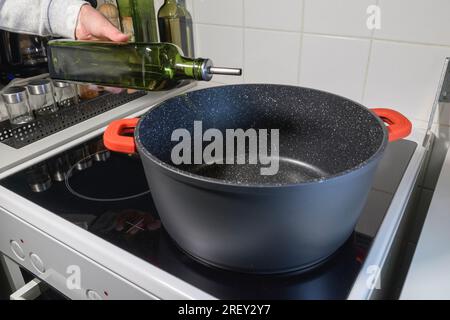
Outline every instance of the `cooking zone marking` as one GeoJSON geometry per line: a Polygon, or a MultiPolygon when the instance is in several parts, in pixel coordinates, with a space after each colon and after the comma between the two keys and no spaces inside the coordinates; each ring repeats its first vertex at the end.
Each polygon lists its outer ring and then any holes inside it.
{"type": "Polygon", "coordinates": [[[203,132],[202,121],[194,121],[193,126],[193,138],[190,131],[184,128],[179,128],[173,131],[171,137],[171,141],[180,142],[172,148],[171,159],[174,165],[187,164],[204,164],[208,165],[215,164],[259,164],[266,167],[260,167],[260,175],[274,175],[278,173],[279,167],[279,129],[270,129],[270,134],[268,129],[255,129],[251,128],[244,131],[243,129],[225,129],[225,139],[221,130],[213,128],[210,128],[203,132]],[[203,146],[204,142],[209,142],[204,149],[203,146]],[[270,137],[270,148],[268,143],[270,137]]]}

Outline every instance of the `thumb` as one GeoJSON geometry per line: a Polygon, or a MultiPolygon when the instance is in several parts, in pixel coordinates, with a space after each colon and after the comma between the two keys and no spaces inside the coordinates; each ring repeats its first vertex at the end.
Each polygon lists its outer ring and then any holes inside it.
{"type": "Polygon", "coordinates": [[[103,28],[102,33],[102,37],[103,37],[115,42],[124,42],[128,41],[128,36],[125,34],[121,32],[112,25],[113,24],[107,23],[103,28]]]}

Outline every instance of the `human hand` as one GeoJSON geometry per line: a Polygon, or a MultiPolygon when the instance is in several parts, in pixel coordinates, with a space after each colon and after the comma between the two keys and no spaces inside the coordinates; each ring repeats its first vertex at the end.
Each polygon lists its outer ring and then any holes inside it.
{"type": "Polygon", "coordinates": [[[115,27],[99,12],[95,9],[89,5],[83,5],[80,10],[78,18],[77,25],[75,31],[75,38],[78,40],[108,40],[118,42],[125,42],[128,40],[128,36],[120,31],[115,27]]]}

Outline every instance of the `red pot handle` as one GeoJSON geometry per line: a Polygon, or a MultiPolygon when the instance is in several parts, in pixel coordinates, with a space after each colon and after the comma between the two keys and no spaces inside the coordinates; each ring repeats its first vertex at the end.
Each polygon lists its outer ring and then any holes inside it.
{"type": "Polygon", "coordinates": [[[388,129],[389,137],[388,137],[390,142],[398,140],[407,137],[411,133],[412,129],[412,125],[410,121],[404,116],[400,113],[394,110],[385,108],[375,108],[371,110],[387,124],[388,124],[387,129],[388,129]]]}
{"type": "Polygon", "coordinates": [[[125,134],[133,133],[138,123],[139,118],[133,118],[127,119],[118,120],[111,122],[105,131],[103,137],[105,147],[111,151],[129,154],[132,154],[136,152],[136,146],[134,136],[126,136],[125,134]]]}

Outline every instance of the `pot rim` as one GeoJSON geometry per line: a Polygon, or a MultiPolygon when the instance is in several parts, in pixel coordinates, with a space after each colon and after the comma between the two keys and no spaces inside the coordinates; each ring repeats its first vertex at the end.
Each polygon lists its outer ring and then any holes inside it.
{"type": "MultiPolygon", "coordinates": [[[[134,134],[137,150],[142,153],[159,167],[171,173],[177,178],[183,178],[192,183],[197,183],[199,182],[206,183],[220,187],[253,188],[258,189],[281,188],[289,188],[310,185],[332,181],[363,168],[380,158],[386,149],[388,142],[388,131],[386,126],[382,120],[376,114],[366,107],[355,101],[336,94],[321,90],[300,86],[276,84],[252,83],[246,84],[235,84],[220,86],[221,87],[236,87],[260,85],[270,86],[285,87],[301,88],[323,93],[344,99],[351,102],[357,107],[371,114],[381,127],[383,131],[383,140],[377,150],[369,158],[355,166],[346,170],[322,178],[318,178],[302,182],[294,183],[266,183],[262,184],[254,183],[239,183],[213,178],[203,176],[179,169],[174,166],[162,161],[148,151],[144,146],[140,139],[139,134],[140,128],[143,121],[152,111],[162,106],[171,100],[178,97],[178,95],[161,102],[157,104],[144,114],[140,119],[136,127],[134,134]]],[[[207,90],[215,87],[204,88],[194,91],[197,92],[207,90]]]]}

